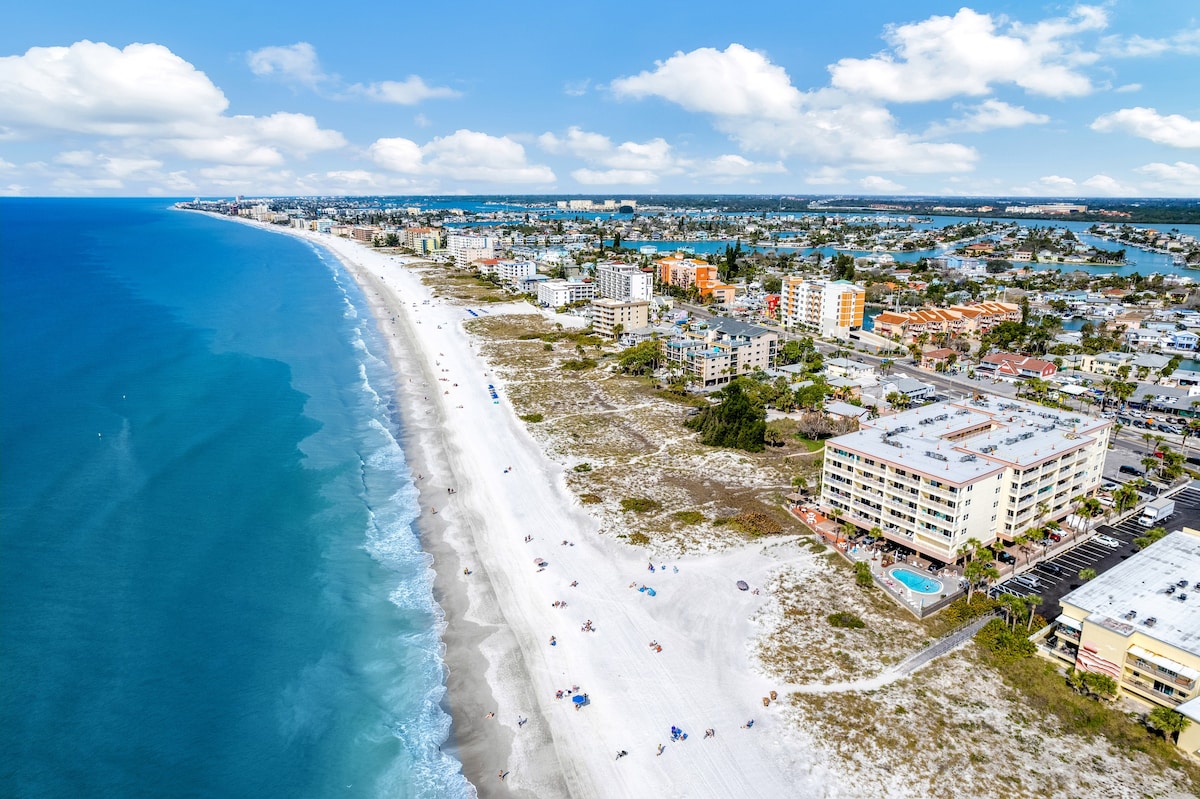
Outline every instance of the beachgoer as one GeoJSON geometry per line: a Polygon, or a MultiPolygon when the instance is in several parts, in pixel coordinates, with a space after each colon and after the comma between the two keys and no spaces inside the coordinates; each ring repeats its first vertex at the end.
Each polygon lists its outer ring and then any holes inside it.
{"type": "Polygon", "coordinates": [[[657,756],[661,756],[661,755],[665,749],[664,745],[660,743],[658,746],[657,756]]]}
{"type": "Polygon", "coordinates": [[[569,587],[577,587],[578,583],[578,581],[572,581],[569,587]]]}
{"type": "Polygon", "coordinates": [[[505,779],[506,773],[502,768],[498,773],[498,778],[501,782],[505,779]]]}
{"type": "Polygon", "coordinates": [[[519,717],[518,720],[518,727],[523,727],[524,724],[527,723],[528,719],[519,717]]]}
{"type": "Polygon", "coordinates": [[[494,718],[495,714],[494,712],[488,712],[490,713],[486,714],[485,719],[490,719],[494,718]]]}

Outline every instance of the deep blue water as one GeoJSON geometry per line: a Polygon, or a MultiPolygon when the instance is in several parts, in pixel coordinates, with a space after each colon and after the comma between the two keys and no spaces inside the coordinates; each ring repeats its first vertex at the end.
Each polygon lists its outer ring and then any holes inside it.
{"type": "Polygon", "coordinates": [[[169,208],[162,200],[0,200],[0,772],[0,795],[28,797],[457,797],[471,794],[456,760],[440,751],[451,727],[442,706],[444,675],[429,563],[412,528],[417,499],[396,437],[392,377],[359,291],[332,257],[295,239],[169,208]]]}

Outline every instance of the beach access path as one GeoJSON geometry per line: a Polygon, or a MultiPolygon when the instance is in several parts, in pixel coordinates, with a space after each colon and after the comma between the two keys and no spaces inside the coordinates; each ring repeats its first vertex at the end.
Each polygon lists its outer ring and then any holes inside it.
{"type": "Polygon", "coordinates": [[[336,253],[359,282],[393,351],[406,425],[406,447],[422,496],[421,530],[436,565],[439,600],[446,611],[446,661],[456,744],[466,772],[482,796],[593,797],[625,796],[694,797],[828,795],[833,777],[800,731],[787,728],[761,701],[776,686],[751,661],[752,644],[759,630],[749,621],[767,597],[736,590],[736,579],[763,586],[771,570],[782,565],[753,545],[727,552],[662,561],[651,575],[645,551],[596,534],[597,525],[567,490],[561,468],[542,453],[506,401],[504,381],[481,357],[462,324],[473,317],[463,306],[435,297],[419,278],[420,263],[326,235],[295,233],[336,253]],[[556,692],[574,687],[589,694],[589,703],[579,710],[556,692]],[[672,724],[689,733],[687,741],[671,742],[672,724]],[[632,585],[652,585],[656,597],[637,591],[632,585]],[[590,619],[595,632],[580,629],[590,619]]]}

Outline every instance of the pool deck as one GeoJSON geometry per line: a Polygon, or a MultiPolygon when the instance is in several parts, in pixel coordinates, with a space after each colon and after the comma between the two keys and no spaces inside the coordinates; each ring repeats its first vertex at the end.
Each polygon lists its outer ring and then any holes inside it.
{"type": "Polygon", "coordinates": [[[927,567],[912,563],[893,563],[884,568],[882,556],[877,552],[868,548],[851,545],[848,549],[842,550],[843,554],[853,562],[868,562],[877,584],[895,601],[920,617],[925,616],[925,606],[943,602],[943,597],[953,600],[964,593],[959,585],[960,572],[950,567],[931,573],[927,572],[927,567]],[[889,575],[895,568],[902,568],[942,582],[943,591],[932,594],[926,594],[911,590],[889,575]]]}

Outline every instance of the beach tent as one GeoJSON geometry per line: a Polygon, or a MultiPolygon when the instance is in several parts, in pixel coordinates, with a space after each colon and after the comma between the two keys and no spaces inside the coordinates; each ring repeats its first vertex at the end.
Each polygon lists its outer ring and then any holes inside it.
{"type": "Polygon", "coordinates": [[[575,705],[582,706],[588,704],[589,701],[587,697],[581,694],[577,694],[572,697],[572,701],[575,705]]]}
{"type": "Polygon", "coordinates": [[[641,586],[638,590],[645,593],[652,597],[657,595],[654,589],[646,586],[641,586]]]}
{"type": "Polygon", "coordinates": [[[736,584],[738,589],[746,592],[749,588],[748,584],[744,581],[740,580],[736,584]]]}

